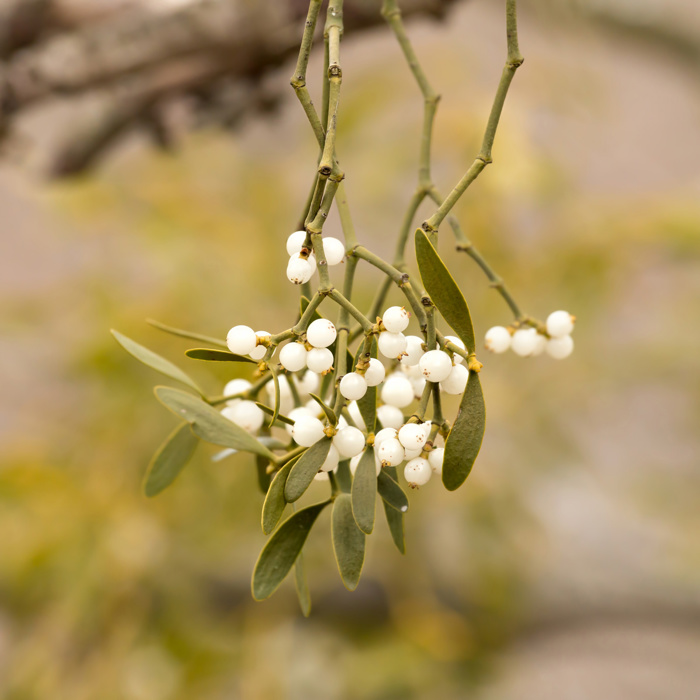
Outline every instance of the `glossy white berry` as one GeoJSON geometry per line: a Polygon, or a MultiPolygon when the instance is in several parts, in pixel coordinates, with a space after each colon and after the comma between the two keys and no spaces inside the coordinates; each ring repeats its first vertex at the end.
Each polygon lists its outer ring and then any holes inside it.
{"type": "Polygon", "coordinates": [[[378,348],[380,353],[384,356],[390,359],[398,359],[406,349],[407,344],[406,337],[401,333],[393,333],[386,331],[380,333],[378,337],[378,348]]]}
{"type": "Polygon", "coordinates": [[[288,256],[293,256],[301,251],[306,238],[306,231],[302,230],[292,233],[288,238],[286,244],[286,248],[288,256]]]}
{"type": "MultiPolygon", "coordinates": [[[[318,390],[320,382],[318,375],[309,369],[298,382],[298,389],[300,393],[305,394],[315,393],[318,390]]],[[[307,359],[308,361],[308,354],[307,359]]]]}
{"type": "Polygon", "coordinates": [[[485,347],[490,351],[499,354],[508,350],[511,346],[512,338],[508,329],[502,326],[495,326],[488,330],[485,336],[485,347]]]}
{"type": "Polygon", "coordinates": [[[336,429],[339,431],[349,426],[348,422],[347,421],[344,416],[341,415],[338,419],[338,424],[337,422],[336,429]]]}
{"type": "Polygon", "coordinates": [[[532,356],[536,356],[541,355],[545,351],[547,342],[548,339],[543,335],[537,332],[535,346],[532,353],[532,356]]]}
{"type": "Polygon", "coordinates": [[[310,258],[304,258],[298,253],[290,257],[286,272],[288,280],[297,285],[306,283],[310,280],[315,270],[315,266],[313,262],[310,258]]]}
{"type": "Polygon", "coordinates": [[[571,334],[574,328],[574,317],[569,312],[562,310],[551,312],[546,321],[546,325],[547,333],[553,338],[559,338],[571,334]]]}
{"type": "MultiPolygon", "coordinates": [[[[223,392],[223,396],[230,396],[246,392],[253,385],[247,380],[239,378],[229,381],[225,386],[223,392]]],[[[242,399],[232,399],[227,401],[227,405],[232,406],[242,399]]]]}
{"type": "Polygon", "coordinates": [[[338,468],[339,460],[339,453],[335,446],[331,444],[328,454],[324,462],[321,467],[321,470],[326,472],[333,471],[338,468]]]}
{"type": "Polygon", "coordinates": [[[293,372],[298,371],[306,367],[306,363],[307,351],[303,343],[295,342],[291,342],[282,347],[279,354],[279,361],[286,370],[293,372]]]}
{"type": "Polygon", "coordinates": [[[563,359],[569,356],[572,352],[574,348],[574,342],[570,335],[567,335],[562,337],[549,339],[546,344],[546,352],[552,357],[556,359],[563,359]]]}
{"type": "Polygon", "coordinates": [[[326,261],[328,266],[333,266],[337,265],[343,261],[345,257],[345,246],[341,241],[333,237],[323,237],[323,248],[326,261]]]}
{"type": "Polygon", "coordinates": [[[449,376],[439,384],[444,393],[455,395],[459,395],[463,393],[466,387],[469,377],[469,371],[463,364],[458,364],[453,366],[449,376]]]}
{"type": "MultiPolygon", "coordinates": [[[[301,416],[315,418],[316,416],[315,412],[306,407],[298,407],[293,409],[286,414],[288,418],[296,422],[301,416]]],[[[293,426],[285,423],[285,429],[291,436],[292,432],[293,426]]]]}
{"type": "Polygon", "coordinates": [[[422,449],[426,441],[426,436],[423,428],[421,425],[414,423],[408,423],[403,425],[398,432],[398,439],[406,450],[410,450],[413,451],[422,449]]]}
{"type": "Polygon", "coordinates": [[[390,438],[382,441],[377,450],[377,454],[382,466],[397,466],[404,460],[405,454],[405,450],[397,438],[390,438]]]}
{"type": "Polygon", "coordinates": [[[310,324],[307,330],[307,342],[315,348],[326,348],[334,342],[337,336],[337,332],[333,323],[326,319],[317,319],[310,324]]]}
{"type": "Polygon", "coordinates": [[[381,395],[382,401],[386,404],[399,408],[403,408],[409,405],[414,399],[414,394],[413,387],[409,379],[403,376],[397,375],[392,375],[386,379],[382,388],[381,395]]]}
{"type": "Polygon", "coordinates": [[[329,481],[329,476],[328,472],[324,471],[318,471],[314,476],[314,481],[322,482],[326,482],[329,481]]]}
{"type": "Polygon", "coordinates": [[[348,426],[338,431],[333,438],[333,444],[342,458],[351,458],[361,453],[365,445],[365,436],[360,430],[352,426],[348,426]]]}
{"type": "Polygon", "coordinates": [[[232,353],[243,355],[248,355],[256,346],[257,338],[255,333],[252,328],[244,325],[238,325],[229,330],[226,341],[229,349],[232,353]]]}
{"type": "Polygon", "coordinates": [[[420,449],[411,450],[407,449],[405,451],[405,455],[404,459],[406,460],[410,460],[420,456],[422,453],[422,448],[418,448],[420,449]]]}
{"type": "Polygon", "coordinates": [[[431,430],[432,425],[432,421],[428,420],[421,424],[420,425],[424,432],[427,441],[429,437],[431,430]]]}
{"type": "Polygon", "coordinates": [[[352,420],[355,424],[360,430],[364,431],[366,430],[366,426],[360,412],[359,407],[356,401],[353,401],[348,404],[348,411],[352,420]]]}
{"type": "Polygon", "coordinates": [[[378,407],[377,412],[377,419],[381,425],[387,428],[393,428],[397,430],[400,428],[404,421],[403,412],[398,408],[389,404],[378,407]]]}
{"type": "Polygon", "coordinates": [[[369,365],[364,375],[364,378],[368,387],[377,386],[383,382],[385,378],[386,372],[385,368],[381,361],[375,358],[371,358],[369,361],[369,365]]]}
{"type": "Polygon", "coordinates": [[[331,351],[326,348],[312,348],[307,354],[307,365],[308,369],[315,373],[320,374],[327,372],[332,368],[334,359],[331,351]]]}
{"type": "Polygon", "coordinates": [[[382,321],[387,331],[394,333],[401,333],[409,326],[410,314],[404,307],[394,306],[387,309],[382,316],[382,321]]]}
{"type": "MultiPolygon", "coordinates": [[[[254,349],[250,351],[249,355],[252,359],[257,360],[261,360],[267,352],[267,347],[264,345],[257,345],[254,349]]],[[[257,331],[255,334],[257,338],[269,338],[270,336],[269,332],[265,331],[257,331]]]]}
{"type": "Polygon", "coordinates": [[[384,440],[397,438],[398,432],[395,428],[383,428],[382,430],[378,431],[375,435],[374,441],[375,447],[378,447],[384,440]]]}
{"type": "Polygon", "coordinates": [[[349,400],[359,400],[367,393],[367,384],[363,376],[355,372],[344,375],[340,381],[339,386],[340,393],[349,400]]]}
{"type": "Polygon", "coordinates": [[[241,400],[232,406],[228,406],[221,411],[221,414],[244,429],[250,432],[255,432],[262,426],[264,419],[264,413],[254,402],[246,400],[241,400]]]}
{"type": "Polygon", "coordinates": [[[436,474],[441,474],[443,465],[444,455],[444,448],[440,447],[439,448],[435,448],[429,453],[428,457],[428,461],[432,470],[436,474]]]}
{"type": "Polygon", "coordinates": [[[406,337],[406,347],[400,361],[402,365],[409,367],[418,365],[420,359],[424,353],[423,346],[423,339],[420,337],[412,335],[406,337]]]}
{"type": "Polygon", "coordinates": [[[292,437],[299,446],[309,447],[317,442],[324,437],[324,428],[322,422],[317,418],[303,415],[296,419],[292,431],[292,437]]]}
{"type": "MultiPolygon", "coordinates": [[[[445,336],[445,340],[450,342],[463,350],[466,350],[466,347],[463,341],[459,338],[455,336],[445,336]]],[[[461,364],[464,360],[464,358],[456,353],[455,353],[453,357],[453,362],[456,364],[461,364]]]]}
{"type": "Polygon", "coordinates": [[[421,457],[417,457],[409,461],[404,468],[404,476],[408,484],[413,488],[421,486],[425,484],[430,480],[432,473],[431,468],[427,459],[421,457]]]}
{"type": "Polygon", "coordinates": [[[413,389],[414,393],[414,397],[418,399],[422,396],[425,386],[427,380],[421,376],[419,377],[410,379],[413,389]]]}
{"type": "Polygon", "coordinates": [[[428,381],[435,382],[441,382],[449,376],[452,369],[452,362],[448,354],[440,350],[431,350],[422,356],[419,363],[420,368],[424,376],[428,381]]]}
{"type": "Polygon", "coordinates": [[[517,330],[514,334],[513,333],[511,347],[514,353],[522,357],[530,356],[535,351],[537,344],[537,331],[533,328],[525,328],[517,330]]]}

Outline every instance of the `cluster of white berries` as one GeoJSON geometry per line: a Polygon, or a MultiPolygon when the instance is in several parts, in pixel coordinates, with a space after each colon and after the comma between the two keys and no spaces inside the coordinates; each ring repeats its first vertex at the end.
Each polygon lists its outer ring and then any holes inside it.
{"type": "MultiPolygon", "coordinates": [[[[302,253],[307,234],[304,230],[293,232],[289,237],[286,244],[287,253],[290,257],[287,268],[287,278],[294,284],[303,284],[309,281],[316,269],[316,259],[314,253],[302,253]]],[[[345,258],[345,246],[339,239],[332,237],[323,237],[323,249],[327,264],[333,266],[340,264],[345,258]]]]}
{"type": "Polygon", "coordinates": [[[510,349],[521,357],[537,356],[544,352],[556,359],[564,359],[572,353],[574,345],[571,335],[574,328],[575,317],[566,311],[560,310],[551,313],[546,320],[546,335],[531,327],[518,329],[514,331],[502,326],[495,326],[488,330],[485,336],[485,347],[495,353],[502,353],[510,349]]]}
{"type": "MultiPolygon", "coordinates": [[[[380,387],[381,404],[376,411],[381,428],[373,440],[377,472],[384,466],[398,466],[406,461],[404,474],[410,486],[415,487],[426,484],[432,473],[441,473],[444,448],[427,444],[430,434],[431,422],[406,422],[402,410],[421,397],[427,382],[437,383],[445,393],[458,395],[464,392],[469,374],[461,356],[436,348],[428,351],[421,336],[402,334],[409,326],[410,314],[404,307],[394,306],[387,309],[381,318],[378,346],[380,354],[394,363],[390,373],[380,359],[371,358],[359,368],[339,378],[338,391],[348,401],[347,410],[351,424],[341,415],[333,431],[323,424],[324,415],[319,406],[309,395],[319,390],[320,376],[333,371],[334,355],[330,348],[338,336],[333,322],[323,318],[314,319],[300,339],[288,342],[279,349],[278,359],[281,366],[294,377],[295,392],[287,375],[279,374],[280,413],[294,422],[285,429],[298,446],[309,447],[328,434],[333,434],[332,445],[317,477],[322,480],[344,459],[349,459],[352,472],[356,469],[369,437],[358,403],[365,395],[369,387],[380,387]],[[295,393],[303,405],[295,405],[295,393]]],[[[242,325],[232,327],[227,336],[227,345],[232,352],[259,360],[263,358],[270,344],[270,334],[242,325]]],[[[254,401],[243,398],[229,399],[221,414],[253,434],[264,424],[265,414],[254,401]]],[[[234,379],[224,387],[224,396],[243,395],[253,387],[246,379],[234,379]]],[[[265,386],[269,406],[275,403],[275,384],[270,381],[265,386]]],[[[465,345],[458,337],[448,336],[447,340],[463,350],[465,345]]],[[[300,247],[303,241],[299,234],[297,242],[300,247]]]]}

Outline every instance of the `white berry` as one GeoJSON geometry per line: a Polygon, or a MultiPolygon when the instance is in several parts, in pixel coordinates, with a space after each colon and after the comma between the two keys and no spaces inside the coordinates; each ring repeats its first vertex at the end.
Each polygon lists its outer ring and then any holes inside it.
{"type": "Polygon", "coordinates": [[[518,355],[522,357],[526,357],[532,355],[536,348],[537,344],[537,331],[533,328],[518,329],[512,337],[512,342],[511,346],[513,351],[518,355]]]}
{"type": "Polygon", "coordinates": [[[364,396],[367,390],[367,384],[363,376],[355,372],[342,376],[339,385],[340,393],[349,400],[359,400],[364,396]]]}
{"type": "Polygon", "coordinates": [[[310,280],[314,272],[315,268],[313,261],[308,258],[303,258],[298,252],[290,258],[286,272],[288,280],[297,285],[306,283],[310,280]]]}
{"type": "Polygon", "coordinates": [[[453,366],[450,374],[447,379],[443,380],[440,384],[441,389],[448,394],[459,395],[463,393],[466,387],[469,377],[469,371],[464,365],[458,364],[453,366]]]}
{"type": "Polygon", "coordinates": [[[400,428],[404,421],[403,412],[398,408],[389,404],[378,407],[377,412],[377,418],[381,425],[388,428],[393,428],[397,430],[400,428]]]}
{"type": "Polygon", "coordinates": [[[381,395],[382,401],[386,404],[399,408],[403,408],[409,405],[414,399],[414,394],[413,387],[409,379],[403,376],[397,375],[391,375],[385,382],[382,388],[381,395]]]}
{"type": "Polygon", "coordinates": [[[377,450],[377,454],[382,466],[398,466],[404,460],[405,454],[405,450],[397,438],[390,438],[382,441],[377,450]]]}
{"type": "Polygon", "coordinates": [[[545,351],[547,342],[548,339],[543,335],[537,332],[535,347],[532,353],[532,356],[536,356],[541,355],[545,351]]]}
{"type": "Polygon", "coordinates": [[[345,246],[341,241],[333,237],[323,237],[323,248],[326,260],[328,266],[333,266],[337,265],[343,261],[345,257],[345,246]]]}
{"type": "MultiPolygon", "coordinates": [[[[225,386],[223,392],[223,396],[230,396],[246,392],[253,385],[247,380],[239,378],[229,381],[225,386]]],[[[227,401],[227,405],[232,406],[236,404],[241,399],[232,399],[227,401]]]]}
{"type": "Polygon", "coordinates": [[[352,426],[348,426],[338,431],[333,438],[333,444],[342,458],[351,458],[361,453],[365,445],[365,436],[360,430],[352,426]]]}
{"type": "Polygon", "coordinates": [[[363,419],[358,405],[356,401],[352,401],[352,402],[348,404],[348,410],[349,414],[356,426],[361,430],[366,430],[366,426],[363,419]]]}
{"type": "Polygon", "coordinates": [[[406,460],[410,460],[420,456],[422,453],[422,448],[418,448],[420,449],[410,450],[406,449],[405,451],[405,455],[404,459],[406,460]]]}
{"type": "Polygon", "coordinates": [[[420,369],[427,380],[433,382],[441,382],[449,376],[452,369],[452,362],[448,354],[440,350],[431,350],[422,356],[419,363],[420,369]]]}
{"type": "MultiPolygon", "coordinates": [[[[267,352],[267,346],[260,344],[250,351],[249,355],[252,359],[257,360],[261,360],[267,352]]],[[[270,336],[269,332],[265,331],[257,331],[255,334],[257,338],[269,338],[270,336]]]]}
{"type": "Polygon", "coordinates": [[[317,418],[303,415],[296,419],[292,431],[292,437],[299,446],[309,447],[317,442],[324,437],[324,428],[322,422],[317,418]]]}
{"type": "MultiPolygon", "coordinates": [[[[466,347],[463,341],[459,338],[455,336],[445,336],[445,340],[457,346],[463,350],[466,350],[466,347]]],[[[462,356],[455,353],[453,357],[453,362],[456,364],[460,364],[465,360],[462,356]]]]}
{"type": "Polygon", "coordinates": [[[422,395],[427,381],[424,377],[420,376],[420,377],[410,379],[413,389],[415,398],[419,399],[422,395]]]}
{"type": "Polygon", "coordinates": [[[375,447],[378,447],[384,440],[397,438],[398,432],[395,428],[384,428],[375,434],[374,441],[375,447]]]}
{"type": "Polygon", "coordinates": [[[286,244],[286,248],[288,256],[293,256],[300,252],[306,239],[306,231],[301,230],[293,233],[288,237],[286,244]]]}
{"type": "Polygon", "coordinates": [[[406,450],[421,450],[426,441],[426,436],[423,428],[421,425],[414,423],[407,423],[398,430],[398,439],[406,450]]]}
{"type": "Polygon", "coordinates": [[[326,319],[317,319],[310,324],[307,330],[307,340],[309,344],[316,348],[326,348],[334,342],[337,336],[337,332],[333,323],[326,319]]]}
{"type": "Polygon", "coordinates": [[[559,338],[570,334],[574,328],[574,317],[566,311],[561,310],[550,313],[546,321],[546,325],[547,333],[553,338],[559,338]]]}
{"type": "Polygon", "coordinates": [[[432,473],[431,468],[427,459],[421,457],[417,457],[409,461],[406,465],[404,471],[404,476],[409,485],[414,488],[424,485],[430,480],[432,473]]]}
{"type": "Polygon", "coordinates": [[[422,345],[424,340],[420,337],[411,335],[412,336],[406,336],[406,347],[400,361],[402,365],[410,367],[418,364],[424,352],[422,345]]]}
{"type": "Polygon", "coordinates": [[[492,352],[499,354],[505,352],[510,348],[512,339],[509,330],[502,326],[495,326],[488,330],[485,336],[485,347],[492,352]]]}
{"type": "Polygon", "coordinates": [[[334,358],[332,352],[326,348],[312,348],[307,354],[307,365],[308,369],[315,373],[320,374],[327,372],[332,368],[334,358]]]}
{"type": "Polygon", "coordinates": [[[246,400],[241,400],[232,406],[228,406],[221,411],[221,414],[244,429],[250,432],[255,432],[262,426],[264,419],[264,413],[254,402],[246,400]]]}
{"type": "Polygon", "coordinates": [[[339,453],[335,446],[331,444],[328,454],[324,462],[321,467],[321,471],[328,472],[337,469],[339,462],[339,453]]]}
{"type": "MultiPolygon", "coordinates": [[[[320,383],[318,375],[312,371],[307,371],[298,383],[298,388],[300,393],[307,393],[305,394],[315,393],[318,389],[320,383]]],[[[308,354],[307,359],[308,361],[308,354]]]]}
{"type": "Polygon", "coordinates": [[[279,354],[279,361],[286,370],[293,372],[303,369],[306,365],[307,351],[303,343],[296,342],[291,342],[282,347],[279,354]]]}
{"type": "Polygon", "coordinates": [[[325,482],[329,481],[329,476],[328,472],[324,471],[318,471],[314,476],[314,480],[320,482],[325,482]]]}
{"type": "MultiPolygon", "coordinates": [[[[316,416],[313,411],[306,407],[298,407],[292,409],[287,415],[288,418],[295,422],[302,416],[315,418],[316,416]]],[[[291,435],[292,433],[293,425],[285,424],[285,430],[291,435]]]]}
{"type": "Polygon", "coordinates": [[[364,377],[368,387],[377,386],[383,382],[385,378],[386,372],[385,368],[381,361],[375,358],[371,358],[369,361],[369,366],[365,372],[364,377]]]}
{"type": "Polygon", "coordinates": [[[435,448],[429,453],[428,457],[428,461],[433,472],[438,475],[442,473],[443,462],[444,458],[444,448],[440,447],[441,448],[435,448]]]}
{"type": "Polygon", "coordinates": [[[406,337],[401,333],[393,333],[386,331],[380,333],[378,337],[378,349],[381,354],[390,359],[398,359],[402,355],[406,348],[407,344],[406,337]]]}
{"type": "Polygon", "coordinates": [[[569,356],[572,352],[574,348],[573,340],[570,335],[567,335],[562,337],[549,339],[546,344],[546,352],[552,357],[556,359],[563,359],[569,356]]]}
{"type": "Polygon", "coordinates": [[[404,307],[394,306],[387,309],[382,316],[382,321],[387,331],[394,333],[401,333],[409,326],[410,314],[404,307]]]}
{"type": "Polygon", "coordinates": [[[248,355],[256,346],[257,338],[255,333],[252,328],[244,325],[238,325],[229,330],[226,341],[229,349],[232,353],[242,355],[248,355]]]}

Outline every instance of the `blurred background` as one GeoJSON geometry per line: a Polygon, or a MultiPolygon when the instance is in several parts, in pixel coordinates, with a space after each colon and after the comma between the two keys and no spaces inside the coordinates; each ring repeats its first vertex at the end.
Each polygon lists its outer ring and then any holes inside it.
{"type": "MultiPolygon", "coordinates": [[[[363,578],[356,593],[345,592],[335,568],[326,512],[304,548],[314,608],[309,620],[300,615],[291,579],[267,603],[252,602],[248,581],[264,539],[253,459],[245,455],[213,464],[214,447],[202,449],[174,485],[152,501],[139,488],[150,456],[175,423],[151,393],[161,378],[122,351],[108,333],[112,326],[190,370],[213,394],[235,374],[185,359],[188,344],[145,325],[146,316],[221,338],[237,322],[277,332],[291,325],[298,305],[284,274],[286,236],[294,229],[315,168],[316,144],[288,84],[294,62],[285,54],[249,83],[197,90],[162,106],[128,113],[105,141],[76,157],[120,104],[126,78],[115,85],[38,100],[36,72],[25,111],[5,100],[9,126],[0,175],[1,404],[0,409],[0,697],[9,700],[429,699],[537,700],[700,698],[700,50],[700,19],[694,1],[522,0],[519,41],[526,60],[510,88],[491,165],[455,209],[465,229],[505,278],[524,310],[540,319],[559,307],[577,314],[576,351],[567,361],[480,354],[488,413],[486,439],[472,476],[458,492],[447,493],[436,479],[410,495],[405,557],[394,549],[382,515],[369,543],[363,578]]],[[[416,178],[422,100],[389,31],[369,24],[345,35],[338,152],[360,241],[388,257],[416,178]]],[[[451,187],[476,154],[505,56],[503,3],[468,0],[450,4],[442,22],[421,13],[407,20],[408,30],[441,101],[434,140],[434,177],[441,191],[451,187]]],[[[57,37],[58,48],[78,20],[101,31],[121,3],[56,2],[52,24],[27,30],[49,3],[26,1],[28,16],[2,39],[6,68],[57,37]]],[[[444,226],[444,255],[468,298],[479,338],[489,326],[510,322],[509,311],[468,257],[450,253],[444,226]]],[[[358,301],[368,304],[378,277],[361,265],[358,301]]],[[[314,52],[309,71],[314,98],[322,63],[314,52]]],[[[186,3],[151,3],[168,16],[186,3]]],[[[65,64],[44,60],[45,76],[65,64]]],[[[289,29],[299,41],[298,7],[289,29]]],[[[341,235],[334,214],[325,230],[341,235]]]]}

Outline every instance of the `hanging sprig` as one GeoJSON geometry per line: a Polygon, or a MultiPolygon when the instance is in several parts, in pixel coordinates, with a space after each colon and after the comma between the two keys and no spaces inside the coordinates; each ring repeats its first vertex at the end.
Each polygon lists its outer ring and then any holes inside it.
{"type": "Polygon", "coordinates": [[[302,611],[308,615],[311,601],[301,554],[310,531],[323,511],[331,506],[331,538],[341,580],[351,591],[358,585],[364,564],[366,537],[375,532],[376,501],[382,501],[389,531],[398,551],[405,553],[404,518],[410,503],[399,474],[412,490],[423,486],[437,473],[448,490],[456,490],[468,477],[481,447],[485,426],[485,412],[475,334],[467,301],[438,251],[438,228],[447,218],[460,249],[468,252],[511,308],[516,320],[510,327],[492,327],[486,334],[486,348],[499,353],[511,346],[517,354],[530,355],[546,350],[554,357],[564,357],[572,351],[573,316],[558,310],[543,323],[522,314],[503,282],[468,240],[450,210],[488,163],[506,94],[522,58],[518,48],[515,0],[506,0],[507,59],[479,154],[468,172],[446,198],[441,197],[431,175],[431,139],[439,97],[429,83],[405,31],[397,0],[383,0],[382,13],[394,33],[424,98],[424,114],[418,158],[418,183],[399,228],[393,262],[388,262],[357,240],[336,152],[342,80],[343,0],[329,0],[325,22],[321,114],[312,103],[307,85],[307,70],[322,0],[311,0],[291,83],[317,140],[312,186],[297,230],[287,237],[287,278],[301,290],[299,313],[291,327],[274,334],[244,325],[233,325],[224,341],[149,321],[162,331],[212,346],[192,348],[185,353],[191,360],[256,364],[255,380],[234,379],[212,397],[176,365],[116,332],[116,340],[140,361],[188,388],[156,387],[156,398],[182,421],[157,452],[146,474],[145,494],[155,496],[175,480],[202,440],[225,448],[215,460],[243,451],[254,455],[260,484],[265,496],[262,508],[262,532],[271,535],[254,568],[252,591],[258,601],[272,595],[293,567],[302,611]],[[377,294],[366,313],[353,301],[356,269],[362,261],[381,274],[377,294]],[[440,206],[413,236],[419,276],[412,276],[406,265],[406,249],[418,207],[428,197],[440,206]],[[322,235],[331,206],[337,206],[345,241],[322,235]],[[329,491],[323,501],[295,509],[316,481],[326,482],[329,491]],[[459,408],[452,422],[444,415],[443,396],[461,396],[459,408]],[[393,286],[404,296],[405,306],[386,306],[386,299],[393,286]],[[344,264],[342,289],[334,285],[330,269],[344,264]],[[337,311],[337,324],[323,314],[330,308],[337,311]],[[455,335],[446,335],[441,327],[448,326],[455,335]],[[283,520],[288,504],[294,512],[283,520]]]}

